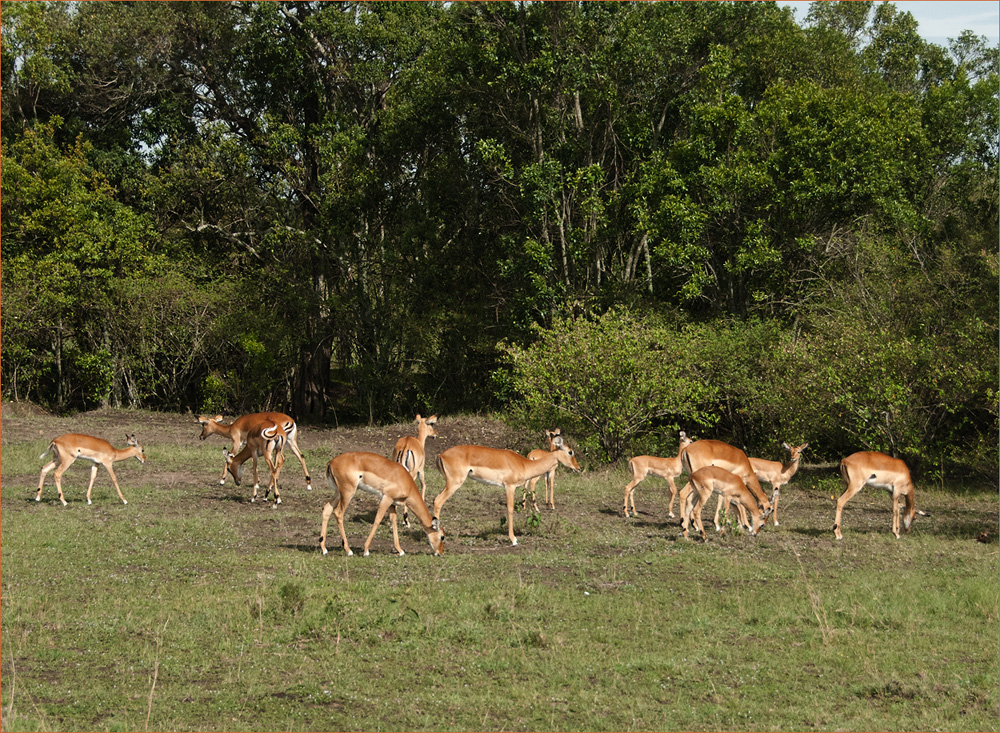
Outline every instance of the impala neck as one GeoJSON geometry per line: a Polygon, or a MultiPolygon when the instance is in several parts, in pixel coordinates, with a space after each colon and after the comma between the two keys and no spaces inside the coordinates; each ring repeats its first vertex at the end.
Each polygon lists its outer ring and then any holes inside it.
{"type": "Polygon", "coordinates": [[[801,457],[798,456],[786,462],[782,462],[782,474],[789,478],[797,471],[800,458],[801,457]]]}

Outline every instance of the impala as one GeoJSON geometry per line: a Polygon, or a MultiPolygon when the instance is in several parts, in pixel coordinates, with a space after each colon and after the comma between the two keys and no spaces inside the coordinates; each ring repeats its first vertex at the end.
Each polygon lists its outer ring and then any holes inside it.
{"type": "Polygon", "coordinates": [[[433,501],[433,517],[439,519],[442,506],[468,478],[490,485],[504,487],[506,492],[508,529],[509,538],[514,546],[518,544],[513,529],[514,500],[516,487],[533,478],[543,475],[560,463],[574,471],[579,471],[580,467],[572,450],[562,443],[557,449],[536,460],[531,460],[509,450],[491,448],[475,445],[459,445],[442,452],[437,458],[437,468],[445,475],[446,487],[433,501]]]}
{"type": "MultiPolygon", "coordinates": [[[[557,427],[554,431],[546,430],[544,432],[547,449],[536,449],[529,452],[526,457],[531,460],[538,460],[563,445],[562,429],[557,427]]],[[[545,485],[545,504],[554,510],[554,481],[556,470],[555,465],[549,472],[544,475],[545,485]]],[[[521,503],[522,507],[526,506],[527,493],[530,489],[534,511],[539,511],[537,504],[535,491],[536,485],[540,477],[535,477],[523,483],[524,490],[521,503]]]]}
{"type": "Polygon", "coordinates": [[[780,495],[780,488],[787,484],[799,469],[800,454],[808,447],[808,442],[792,448],[786,441],[783,446],[790,454],[789,460],[782,462],[773,461],[755,458],[749,458],[752,469],[759,482],[767,483],[772,486],[772,516],[774,527],[779,526],[777,511],[780,495]]]}
{"type": "Polygon", "coordinates": [[[668,517],[674,517],[673,507],[678,491],[674,479],[682,474],[681,451],[694,441],[687,437],[685,432],[681,431],[678,454],[676,457],[636,456],[629,460],[629,466],[632,476],[631,482],[626,485],[624,493],[624,516],[628,519],[631,505],[632,516],[637,516],[634,500],[634,491],[637,485],[649,475],[661,477],[668,482],[670,490],[670,500],[668,508],[668,517]]]}
{"type": "MultiPolygon", "coordinates": [[[[754,473],[749,460],[742,450],[718,440],[698,440],[681,450],[681,459],[684,470],[688,475],[705,466],[715,466],[724,468],[740,478],[755,497],[762,510],[762,516],[766,519],[772,511],[771,504],[754,473]]],[[[720,497],[715,514],[715,526],[717,531],[721,531],[719,516],[724,503],[720,497]]]]}
{"type": "MultiPolygon", "coordinates": [[[[235,454],[252,430],[265,423],[281,426],[287,436],[287,443],[292,452],[300,461],[305,477],[308,491],[312,489],[310,476],[302,453],[297,444],[297,426],[294,420],[286,414],[273,412],[247,414],[228,424],[222,423],[222,415],[211,417],[200,415],[197,422],[202,425],[202,432],[198,439],[204,440],[215,433],[233,441],[230,453],[235,454]]],[[[224,485],[227,469],[224,464],[219,483],[224,485]]]]}
{"type": "MultiPolygon", "coordinates": [[[[405,436],[399,439],[395,445],[392,455],[393,459],[405,467],[416,482],[419,476],[421,487],[421,496],[426,502],[426,485],[424,473],[425,459],[425,445],[428,437],[439,437],[434,425],[437,421],[437,414],[423,419],[418,412],[416,419],[418,430],[417,437],[405,436]]],[[[403,519],[405,526],[409,527],[408,513],[404,506],[403,519]]]]}
{"type": "Polygon", "coordinates": [[[54,459],[42,468],[35,502],[40,501],[43,486],[46,474],[55,468],[54,477],[60,500],[64,506],[67,505],[61,486],[61,476],[79,458],[92,462],[90,479],[86,496],[87,504],[91,504],[91,493],[98,470],[98,465],[104,465],[123,504],[128,504],[122,493],[113,468],[113,463],[134,457],[141,463],[145,463],[146,457],[143,448],[137,441],[134,434],[130,436],[126,435],[127,447],[123,449],[117,449],[105,440],[82,434],[65,434],[54,439],[39,458],[43,458],[51,452],[54,459]]]}
{"type": "Polygon", "coordinates": [[[280,472],[285,460],[283,450],[287,440],[287,434],[282,426],[266,421],[255,426],[245,438],[245,445],[241,452],[235,455],[226,449],[222,449],[226,462],[226,470],[232,475],[237,486],[241,486],[241,475],[243,463],[251,458],[254,478],[253,493],[250,501],[255,503],[259,486],[257,457],[262,455],[272,476],[264,495],[265,503],[272,488],[275,496],[275,506],[281,503],[278,487],[280,472]]]}
{"type": "Polygon", "coordinates": [[[893,508],[892,531],[896,538],[900,539],[900,504],[905,501],[906,510],[903,519],[903,529],[909,533],[916,513],[914,487],[909,470],[903,461],[878,452],[857,452],[843,459],[840,463],[840,472],[844,488],[844,492],[837,501],[834,528],[836,539],[843,539],[841,531],[842,511],[847,502],[866,485],[887,490],[891,496],[893,508]]]}
{"type": "Polygon", "coordinates": [[[756,536],[766,522],[754,496],[739,477],[726,469],[716,466],[705,466],[690,474],[689,481],[682,490],[680,505],[682,516],[683,537],[688,537],[688,528],[693,513],[695,525],[703,540],[706,540],[702,519],[702,509],[713,493],[718,493],[720,502],[727,506],[731,503],[736,505],[741,518],[741,524],[747,528],[752,536],[756,536]],[[692,494],[698,495],[692,502],[692,494]],[[746,519],[749,512],[750,520],[746,519]]]}
{"type": "Polygon", "coordinates": [[[346,554],[352,556],[343,521],[344,514],[354,495],[359,488],[379,496],[380,501],[371,530],[364,545],[364,555],[368,556],[370,546],[376,531],[386,512],[390,512],[394,546],[399,556],[405,555],[398,541],[397,515],[396,506],[401,505],[410,509],[421,523],[435,555],[443,554],[443,537],[438,520],[432,517],[410,474],[402,465],[377,454],[364,452],[350,452],[339,455],[328,463],[326,472],[328,483],[340,493],[336,506],[328,502],[323,508],[320,541],[321,554],[327,554],[326,539],[330,515],[336,516],[346,554]]]}

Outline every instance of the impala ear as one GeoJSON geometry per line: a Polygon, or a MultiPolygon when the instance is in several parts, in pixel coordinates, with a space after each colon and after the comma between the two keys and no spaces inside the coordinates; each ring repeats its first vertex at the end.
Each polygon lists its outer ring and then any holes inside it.
{"type": "Polygon", "coordinates": [[[438,518],[433,518],[432,521],[432,530],[436,531],[440,531],[440,522],[438,518]]]}
{"type": "Polygon", "coordinates": [[[800,452],[806,449],[809,445],[809,443],[805,443],[801,446],[800,451],[800,452]]]}
{"type": "Polygon", "coordinates": [[[782,444],[785,449],[791,451],[792,449],[790,445],[787,442],[783,442],[782,444]]]}

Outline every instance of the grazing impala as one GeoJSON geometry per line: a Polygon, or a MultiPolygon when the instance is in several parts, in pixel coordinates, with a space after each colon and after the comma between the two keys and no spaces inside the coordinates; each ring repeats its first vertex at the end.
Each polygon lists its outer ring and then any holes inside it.
{"type": "MultiPolygon", "coordinates": [[[[562,446],[564,442],[561,429],[557,427],[554,431],[544,430],[546,449],[536,449],[529,452],[526,457],[531,460],[537,460],[562,446]]],[[[556,465],[544,475],[545,485],[545,504],[554,510],[554,482],[556,470],[556,465]]],[[[531,493],[534,511],[539,511],[537,504],[535,489],[540,477],[536,476],[523,484],[524,489],[521,503],[522,507],[526,506],[527,492],[531,493]]]]}
{"type": "Polygon", "coordinates": [[[275,506],[281,503],[278,485],[279,476],[285,461],[283,449],[287,441],[287,434],[282,426],[267,421],[254,426],[246,436],[244,449],[236,455],[223,448],[227,471],[232,475],[237,486],[241,486],[241,474],[243,465],[247,459],[251,459],[254,479],[253,492],[250,502],[256,502],[259,485],[257,456],[263,456],[272,477],[264,494],[265,503],[272,488],[275,496],[275,506]]]}
{"type": "Polygon", "coordinates": [[[630,483],[626,485],[624,493],[624,517],[629,518],[630,505],[632,516],[637,516],[634,500],[634,491],[637,485],[649,475],[659,476],[668,482],[670,490],[670,500],[668,508],[668,517],[674,517],[673,507],[678,491],[674,479],[683,473],[680,451],[693,442],[682,430],[680,434],[679,452],[676,457],[637,456],[630,459],[629,466],[632,476],[630,483]]]}
{"type": "MultiPolygon", "coordinates": [[[[740,478],[755,497],[762,510],[762,516],[766,519],[771,513],[771,504],[754,473],[749,460],[743,451],[719,440],[698,440],[681,450],[681,459],[683,468],[689,475],[700,468],[707,466],[715,466],[724,468],[740,478]]],[[[716,531],[721,531],[719,515],[724,503],[720,498],[715,514],[715,523],[716,531]]]]}
{"type": "Polygon", "coordinates": [[[61,486],[61,476],[79,458],[92,462],[90,479],[86,496],[87,504],[91,504],[91,493],[98,470],[98,465],[104,465],[123,504],[128,504],[122,493],[113,468],[113,463],[134,457],[141,463],[145,463],[146,457],[143,448],[137,441],[134,434],[130,436],[126,435],[127,447],[119,450],[105,440],[82,434],[65,434],[54,439],[39,458],[43,458],[51,452],[54,459],[42,468],[35,502],[40,501],[43,486],[46,474],[55,468],[54,477],[60,500],[64,506],[67,505],[61,486]]]}
{"type": "Polygon", "coordinates": [[[792,448],[786,441],[782,446],[791,453],[788,461],[780,462],[749,457],[749,462],[759,482],[767,483],[772,486],[772,516],[774,527],[779,526],[777,512],[780,495],[780,489],[789,482],[799,469],[799,461],[801,453],[808,447],[808,442],[792,448]]]}
{"type": "Polygon", "coordinates": [[[721,502],[727,507],[731,503],[736,505],[741,518],[741,524],[747,528],[751,535],[756,536],[760,528],[766,523],[756,499],[739,477],[727,470],[717,466],[705,466],[690,474],[689,481],[681,491],[681,505],[683,536],[688,538],[688,528],[693,513],[695,525],[704,541],[706,538],[701,516],[703,507],[713,493],[717,493],[721,502]],[[746,519],[749,512],[750,520],[746,519]]]}
{"type": "MultiPolygon", "coordinates": [[[[197,418],[203,429],[199,439],[204,440],[215,433],[233,441],[230,453],[235,455],[251,431],[264,423],[281,426],[287,436],[287,444],[294,454],[300,461],[306,480],[307,490],[311,490],[311,479],[302,453],[297,444],[297,426],[294,420],[286,414],[273,412],[247,414],[228,424],[222,423],[222,415],[211,417],[202,415],[197,418]]],[[[224,465],[219,483],[224,484],[228,467],[224,465]]]]}
{"type": "Polygon", "coordinates": [[[326,472],[328,483],[339,492],[339,498],[335,506],[328,502],[323,509],[320,542],[321,554],[327,554],[326,540],[330,516],[335,515],[347,556],[353,555],[348,542],[343,520],[344,514],[354,495],[359,488],[379,496],[380,501],[371,530],[364,545],[364,555],[369,556],[369,549],[377,528],[389,510],[395,548],[399,556],[405,555],[399,544],[396,506],[401,505],[410,508],[423,527],[435,555],[443,554],[443,536],[437,519],[433,518],[420,494],[412,477],[402,465],[377,454],[364,452],[350,452],[339,455],[329,462],[326,472]]]}
{"type": "Polygon", "coordinates": [[[509,450],[491,448],[475,445],[460,445],[451,448],[438,455],[437,466],[445,477],[446,487],[435,499],[433,505],[433,517],[438,520],[444,504],[468,478],[490,485],[505,487],[507,503],[508,534],[513,546],[518,544],[513,529],[514,500],[516,487],[531,479],[545,474],[559,463],[575,471],[579,471],[580,467],[572,450],[562,443],[557,449],[536,460],[531,460],[509,450]]]}
{"type": "Polygon", "coordinates": [[[847,502],[865,486],[886,489],[891,496],[893,508],[892,531],[896,538],[900,539],[900,503],[905,502],[905,512],[902,523],[905,531],[909,532],[916,513],[914,487],[909,470],[903,461],[878,452],[857,452],[843,459],[840,464],[840,472],[845,491],[837,501],[834,528],[836,539],[843,539],[841,531],[842,511],[847,502]]]}

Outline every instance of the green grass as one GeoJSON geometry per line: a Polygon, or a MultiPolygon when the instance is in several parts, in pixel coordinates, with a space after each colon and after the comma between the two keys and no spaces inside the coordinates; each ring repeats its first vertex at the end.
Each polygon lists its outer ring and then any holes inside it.
{"type": "MultiPolygon", "coordinates": [[[[929,512],[902,541],[891,537],[885,494],[855,499],[845,512],[844,542],[833,541],[831,481],[805,478],[783,493],[782,527],[765,529],[759,538],[711,535],[709,543],[679,540],[676,524],[658,515],[667,493],[653,480],[639,487],[640,520],[617,517],[625,474],[599,471],[557,478],[557,512],[545,511],[534,528],[521,513],[515,519],[522,546],[510,548],[500,521],[504,512],[496,490],[470,483],[445,507],[446,555],[435,559],[420,531],[401,532],[406,557],[393,557],[388,527],[380,529],[371,557],[318,554],[319,511],[330,491],[304,492],[296,465],[288,464],[284,505],[277,510],[247,503],[244,491],[212,484],[220,465],[216,443],[159,448],[145,467],[131,461],[118,471],[129,506],[120,505],[102,468],[90,508],[82,500],[88,472],[75,466],[66,474],[67,507],[60,507],[51,488],[37,505],[32,499],[43,445],[4,443],[3,450],[0,709],[4,730],[859,730],[998,730],[998,601],[997,494],[918,492],[919,506],[929,512]],[[975,541],[982,528],[992,533],[989,544],[975,541]]],[[[368,532],[375,502],[358,496],[348,512],[348,533],[356,550],[368,532]]],[[[441,490],[441,477],[429,470],[430,495],[441,490]]],[[[307,449],[315,482],[321,458],[307,449]]]]}

